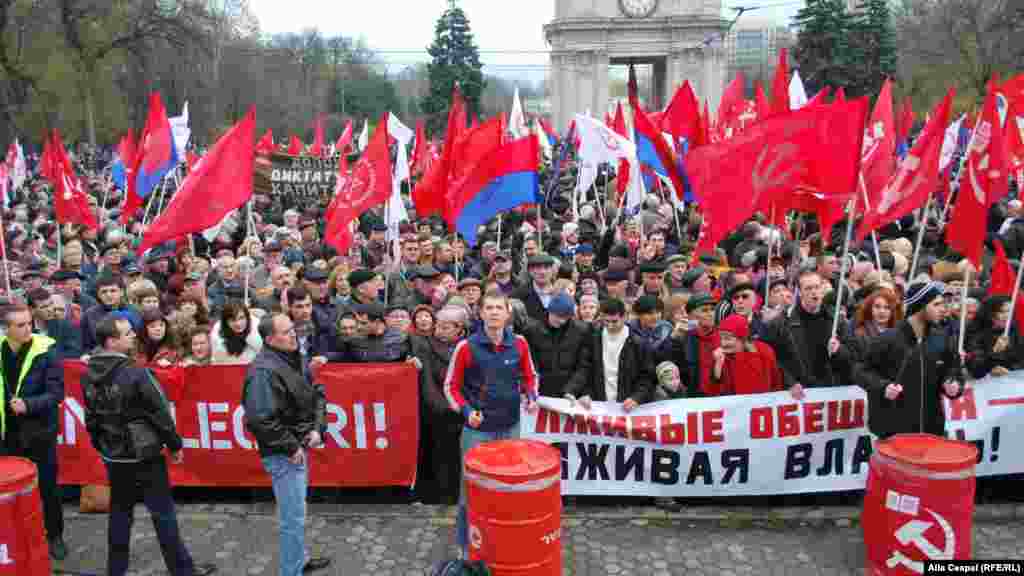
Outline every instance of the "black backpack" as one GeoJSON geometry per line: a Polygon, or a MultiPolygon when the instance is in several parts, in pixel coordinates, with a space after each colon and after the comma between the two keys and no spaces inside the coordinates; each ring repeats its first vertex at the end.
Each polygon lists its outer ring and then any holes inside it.
{"type": "Polygon", "coordinates": [[[458,559],[440,561],[431,572],[431,576],[491,576],[491,573],[485,564],[481,561],[477,561],[471,562],[458,559]]]}

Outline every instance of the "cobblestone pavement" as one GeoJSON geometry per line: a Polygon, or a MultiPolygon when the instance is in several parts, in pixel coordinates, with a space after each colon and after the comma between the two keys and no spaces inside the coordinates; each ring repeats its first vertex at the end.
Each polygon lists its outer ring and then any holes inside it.
{"type": "MultiPolygon", "coordinates": [[[[568,507],[563,518],[563,574],[569,576],[614,575],[663,576],[686,574],[741,575],[747,574],[800,575],[862,574],[864,559],[864,548],[855,508],[789,508],[780,510],[700,507],[669,515],[649,508],[605,507],[568,507]]],[[[312,505],[308,519],[307,540],[314,554],[330,554],[335,562],[321,575],[356,576],[423,575],[434,562],[455,555],[453,533],[454,520],[452,507],[397,505],[312,505]]],[[[218,563],[221,575],[276,575],[276,523],[271,502],[244,505],[191,504],[178,507],[182,530],[197,561],[218,563]]],[[[79,514],[69,507],[67,522],[68,560],[56,566],[55,573],[89,576],[104,573],[106,550],[106,516],[79,514]]],[[[980,509],[975,530],[975,554],[980,559],[1024,558],[1024,516],[1017,515],[1019,505],[1007,504],[998,507],[1010,512],[990,514],[980,509]]],[[[139,506],[133,533],[132,573],[139,576],[166,574],[152,526],[144,508],[139,506]]]]}

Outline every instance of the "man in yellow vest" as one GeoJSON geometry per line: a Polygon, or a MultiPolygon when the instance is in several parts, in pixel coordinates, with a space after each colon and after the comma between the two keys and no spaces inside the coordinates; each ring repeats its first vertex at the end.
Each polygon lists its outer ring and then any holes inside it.
{"type": "Polygon", "coordinates": [[[32,333],[33,320],[31,310],[23,304],[14,304],[0,311],[6,335],[0,337],[0,390],[4,396],[0,407],[0,451],[1,455],[27,457],[38,466],[39,483],[50,555],[57,560],[63,560],[67,554],[63,540],[63,523],[62,500],[57,483],[57,460],[58,408],[64,397],[63,375],[61,361],[56,355],[53,338],[32,333]]]}

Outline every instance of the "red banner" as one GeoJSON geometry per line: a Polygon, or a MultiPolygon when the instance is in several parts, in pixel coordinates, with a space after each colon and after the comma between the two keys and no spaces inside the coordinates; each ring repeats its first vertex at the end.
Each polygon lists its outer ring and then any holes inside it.
{"type": "MultiPolygon", "coordinates": [[[[417,373],[412,364],[326,364],[317,374],[317,380],[325,386],[327,397],[327,430],[324,447],[310,451],[310,485],[342,487],[412,485],[415,478],[419,437],[417,373]]],[[[244,408],[240,405],[246,366],[209,366],[154,369],[171,404],[179,432],[184,441],[184,463],[170,466],[171,483],[182,486],[268,486],[271,480],[264,470],[252,436],[244,428],[244,408]]],[[[84,426],[84,403],[80,383],[86,365],[78,361],[65,362],[65,399],[60,412],[60,436],[58,440],[59,481],[63,484],[107,484],[106,472],[84,426]]]]}

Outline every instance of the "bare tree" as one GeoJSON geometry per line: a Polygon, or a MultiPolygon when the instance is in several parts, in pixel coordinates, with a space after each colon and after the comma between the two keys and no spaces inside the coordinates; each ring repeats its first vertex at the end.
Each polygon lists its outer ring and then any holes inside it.
{"type": "Polygon", "coordinates": [[[157,0],[57,0],[64,40],[76,56],[78,63],[79,80],[86,120],[86,132],[90,144],[96,145],[96,124],[93,80],[100,64],[114,52],[144,49],[147,42],[160,41],[182,48],[186,45],[202,45],[207,41],[196,22],[206,16],[205,10],[198,4],[183,2],[171,4],[157,0]]]}

